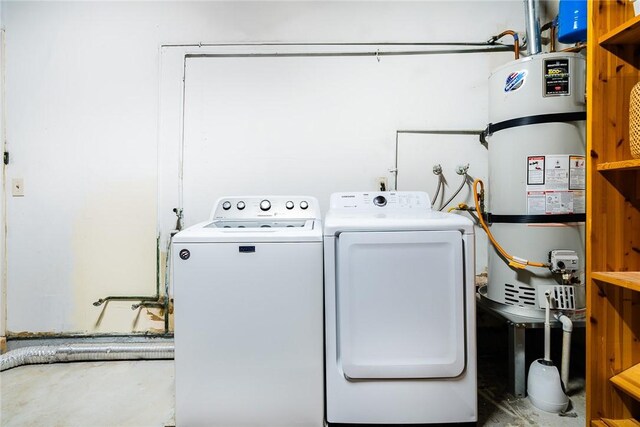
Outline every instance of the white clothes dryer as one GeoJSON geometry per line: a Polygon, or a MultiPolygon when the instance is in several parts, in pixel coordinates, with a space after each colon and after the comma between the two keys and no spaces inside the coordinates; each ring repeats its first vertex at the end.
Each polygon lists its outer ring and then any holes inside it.
{"type": "Polygon", "coordinates": [[[324,421],[323,280],[322,226],[319,205],[315,198],[294,196],[226,197],[218,200],[208,221],[192,226],[174,236],[172,246],[173,281],[175,304],[176,423],[180,426],[266,426],[322,426],[324,421]]]}
{"type": "Polygon", "coordinates": [[[432,211],[428,195],[423,192],[377,192],[373,193],[333,193],[324,226],[325,280],[326,387],[327,419],[328,423],[381,424],[472,423],[477,421],[476,333],[474,271],[475,247],[473,223],[463,216],[432,211]]]}

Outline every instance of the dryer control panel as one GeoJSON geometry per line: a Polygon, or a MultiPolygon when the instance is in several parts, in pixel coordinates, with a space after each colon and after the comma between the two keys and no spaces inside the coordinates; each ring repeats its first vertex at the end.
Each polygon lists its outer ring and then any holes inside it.
{"type": "Polygon", "coordinates": [[[391,192],[369,192],[335,193],[331,195],[330,209],[379,210],[407,210],[411,211],[420,210],[427,211],[431,210],[430,198],[426,192],[412,191],[395,191],[391,192]]]}

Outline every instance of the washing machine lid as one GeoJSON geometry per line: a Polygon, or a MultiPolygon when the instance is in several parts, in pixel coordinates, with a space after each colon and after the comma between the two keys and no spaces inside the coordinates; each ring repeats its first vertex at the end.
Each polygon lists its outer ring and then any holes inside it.
{"type": "Polygon", "coordinates": [[[288,219],[276,220],[268,218],[266,219],[257,219],[235,220],[226,219],[209,221],[197,224],[180,232],[173,237],[173,243],[244,242],[322,242],[322,224],[320,220],[304,219],[288,219]]]}
{"type": "Polygon", "coordinates": [[[352,379],[454,378],[463,373],[466,366],[464,280],[463,241],[460,231],[442,231],[398,232],[343,232],[336,240],[336,277],[338,360],[346,377],[352,379]]]}

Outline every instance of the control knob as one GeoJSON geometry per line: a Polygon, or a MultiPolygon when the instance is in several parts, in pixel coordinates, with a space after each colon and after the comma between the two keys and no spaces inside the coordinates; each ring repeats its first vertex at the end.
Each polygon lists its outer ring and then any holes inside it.
{"type": "Polygon", "coordinates": [[[381,195],[374,198],[373,201],[375,205],[381,207],[386,205],[387,204],[387,200],[383,195],[382,197],[381,195]]]}
{"type": "Polygon", "coordinates": [[[308,207],[309,206],[307,201],[301,201],[300,204],[300,208],[304,210],[306,210],[308,207]]]}
{"type": "Polygon", "coordinates": [[[294,202],[290,201],[287,201],[285,205],[286,208],[290,210],[294,208],[294,202]]]}
{"type": "Polygon", "coordinates": [[[237,209],[239,210],[243,210],[245,207],[246,206],[244,202],[243,201],[239,201],[237,204],[237,209]]]}
{"type": "Polygon", "coordinates": [[[267,211],[271,208],[271,204],[270,201],[265,199],[260,202],[260,209],[263,211],[267,211]]]}
{"type": "Polygon", "coordinates": [[[225,210],[229,210],[231,207],[231,203],[229,201],[225,201],[222,205],[222,208],[225,210]]]}

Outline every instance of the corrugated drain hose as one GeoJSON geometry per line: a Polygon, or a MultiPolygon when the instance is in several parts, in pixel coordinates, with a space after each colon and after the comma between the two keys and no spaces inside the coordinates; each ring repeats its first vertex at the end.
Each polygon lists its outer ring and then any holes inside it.
{"type": "Polygon", "coordinates": [[[548,264],[539,262],[534,262],[514,256],[506,252],[495,239],[485,221],[483,217],[484,213],[479,202],[480,197],[477,188],[479,183],[481,189],[481,193],[484,194],[484,183],[479,179],[475,179],[473,183],[473,194],[476,210],[477,211],[480,224],[486,233],[494,247],[503,257],[509,261],[509,266],[519,269],[524,269],[528,266],[535,267],[541,267],[543,268],[548,267],[548,264]]]}

